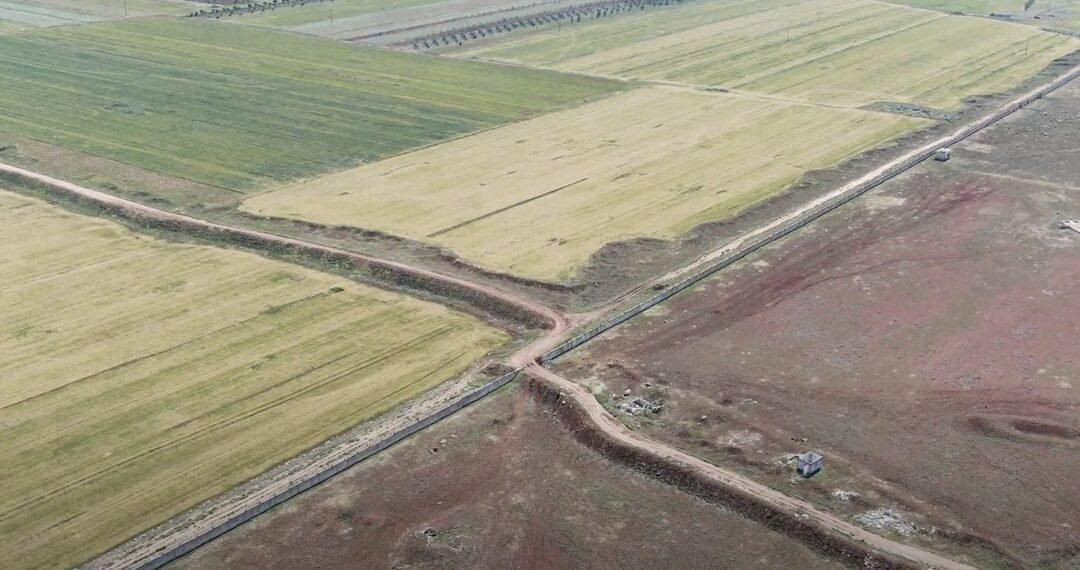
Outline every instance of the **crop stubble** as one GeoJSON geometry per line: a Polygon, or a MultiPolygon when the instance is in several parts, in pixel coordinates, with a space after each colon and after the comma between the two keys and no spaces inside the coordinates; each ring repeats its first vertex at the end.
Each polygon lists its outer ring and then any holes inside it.
{"type": "Polygon", "coordinates": [[[678,9],[655,11],[564,26],[560,29],[509,35],[462,50],[461,55],[505,60],[569,71],[731,88],[822,103],[856,107],[882,101],[910,103],[957,110],[967,97],[1006,91],[1043,69],[1048,63],[1080,47],[1079,41],[1056,34],[987,19],[956,16],[868,0],[813,0],[809,2],[744,0],[737,2],[707,2],[678,9]]]}
{"type": "Polygon", "coordinates": [[[490,269],[546,280],[568,279],[605,243],[641,237],[674,238],[702,222],[728,218],[786,188],[808,170],[830,166],[923,124],[920,120],[879,113],[815,107],[659,86],[618,95],[595,103],[496,129],[248,199],[242,207],[250,212],[379,230],[445,246],[469,261],[490,269]]]}

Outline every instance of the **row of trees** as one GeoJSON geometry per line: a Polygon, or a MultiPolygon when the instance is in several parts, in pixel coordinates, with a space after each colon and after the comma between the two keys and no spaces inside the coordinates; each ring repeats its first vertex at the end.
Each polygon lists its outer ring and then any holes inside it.
{"type": "Polygon", "coordinates": [[[251,2],[239,2],[229,5],[214,5],[209,8],[196,10],[188,14],[189,17],[196,17],[217,18],[234,16],[276,9],[282,7],[303,6],[309,4],[321,4],[325,2],[331,2],[335,0],[262,0],[251,2]]]}
{"type": "Polygon", "coordinates": [[[682,3],[688,0],[601,0],[523,16],[499,19],[498,21],[471,25],[418,37],[398,45],[407,45],[411,42],[412,47],[417,50],[431,49],[455,44],[461,45],[468,41],[475,40],[501,33],[505,33],[520,29],[556,24],[580,22],[584,19],[593,20],[631,11],[682,3]]]}

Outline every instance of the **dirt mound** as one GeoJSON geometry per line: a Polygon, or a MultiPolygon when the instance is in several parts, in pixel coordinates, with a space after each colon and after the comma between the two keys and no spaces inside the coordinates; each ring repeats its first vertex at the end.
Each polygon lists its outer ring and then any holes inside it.
{"type": "Polygon", "coordinates": [[[966,417],[967,425],[975,432],[983,436],[1004,439],[1012,441],[1036,443],[1041,445],[1050,444],[1074,444],[1074,440],[1080,439],[1080,430],[1042,418],[1035,418],[1016,416],[981,414],[977,414],[966,417]]]}

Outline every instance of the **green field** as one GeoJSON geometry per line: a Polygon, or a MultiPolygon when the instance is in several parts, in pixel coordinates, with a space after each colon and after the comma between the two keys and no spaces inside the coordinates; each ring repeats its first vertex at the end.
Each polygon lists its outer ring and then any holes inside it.
{"type": "Polygon", "coordinates": [[[641,237],[673,239],[703,222],[727,219],[782,191],[811,169],[827,167],[927,123],[919,120],[888,114],[716,94],[682,88],[659,86],[631,91],[591,104],[502,127],[252,197],[241,207],[255,213],[378,230],[440,245],[485,268],[547,281],[569,280],[605,243],[641,237]]]}
{"type": "Polygon", "coordinates": [[[349,45],[313,37],[203,20],[162,18],[55,28],[0,37],[0,90],[4,99],[0,117],[0,131],[53,143],[182,178],[240,191],[340,169],[462,134],[530,116],[596,96],[619,86],[612,82],[520,68],[472,63],[349,45]]]}
{"type": "Polygon", "coordinates": [[[329,21],[332,15],[335,20],[375,13],[384,11],[436,3],[441,0],[334,0],[336,1],[295,7],[288,7],[240,17],[232,19],[238,22],[277,27],[294,27],[318,22],[329,21]]]}
{"type": "Polygon", "coordinates": [[[476,360],[506,340],[506,335],[473,318],[446,308],[250,254],[210,247],[173,244],[131,232],[111,222],[71,214],[39,201],[0,191],[0,305],[5,309],[0,324],[0,427],[0,548],[7,568],[70,567],[128,538],[466,370],[476,360]]]}
{"type": "Polygon", "coordinates": [[[1051,61],[1080,47],[1080,41],[1027,27],[978,18],[959,17],[868,0],[734,0],[730,2],[710,2],[586,22],[530,33],[512,34],[462,49],[461,55],[512,61],[536,66],[630,78],[722,87],[837,105],[858,106],[880,101],[906,102],[951,109],[959,108],[966,97],[1008,90],[1044,68],[1051,61]]]}

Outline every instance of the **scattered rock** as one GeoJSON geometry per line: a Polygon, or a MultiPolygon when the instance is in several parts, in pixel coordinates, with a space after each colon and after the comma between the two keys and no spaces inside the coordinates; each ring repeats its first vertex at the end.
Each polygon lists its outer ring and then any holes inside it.
{"type": "Polygon", "coordinates": [[[858,498],[859,494],[852,491],[847,491],[838,489],[833,491],[831,495],[835,498],[839,500],[846,501],[851,501],[858,498]]]}
{"type": "Polygon", "coordinates": [[[624,391],[623,396],[630,396],[632,392],[632,390],[628,388],[624,391]]]}
{"type": "Polygon", "coordinates": [[[636,398],[632,400],[623,401],[616,405],[616,409],[628,414],[635,416],[650,414],[657,414],[661,412],[663,408],[663,402],[655,402],[641,398],[636,398]]]}
{"type": "Polygon", "coordinates": [[[893,531],[905,537],[912,536],[917,530],[914,524],[907,521],[900,513],[887,508],[879,508],[859,515],[857,518],[862,525],[869,528],[886,531],[893,531]]]}
{"type": "Polygon", "coordinates": [[[433,537],[437,536],[438,532],[433,528],[429,528],[424,529],[423,534],[428,537],[433,537]]]}
{"type": "Polygon", "coordinates": [[[883,102],[870,105],[866,108],[872,110],[928,119],[946,121],[951,121],[958,118],[957,114],[944,111],[937,109],[906,103],[883,102]]]}
{"type": "Polygon", "coordinates": [[[706,415],[703,415],[699,417],[699,422],[704,422],[708,419],[706,415]]]}

